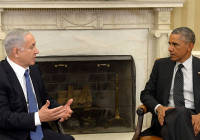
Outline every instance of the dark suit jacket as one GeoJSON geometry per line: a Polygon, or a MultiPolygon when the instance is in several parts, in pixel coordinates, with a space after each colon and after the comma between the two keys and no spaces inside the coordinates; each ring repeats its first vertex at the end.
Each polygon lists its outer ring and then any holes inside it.
{"type": "MultiPolygon", "coordinates": [[[[0,135],[8,135],[17,140],[26,140],[29,135],[30,130],[34,131],[35,130],[34,115],[33,113],[28,113],[27,105],[22,88],[17,78],[15,73],[9,64],[6,60],[4,60],[0,62],[0,135]]],[[[36,65],[30,67],[30,74],[34,88],[38,103],[38,107],[41,108],[41,106],[45,104],[47,99],[50,100],[50,108],[52,108],[58,106],[58,104],[48,96],[45,90],[41,76],[39,70],[36,65]]],[[[42,123],[42,127],[44,128],[48,127],[47,123],[42,123]]]]}
{"type": "MultiPolygon", "coordinates": [[[[151,72],[150,78],[146,85],[144,90],[141,93],[141,99],[142,103],[146,105],[149,111],[153,114],[152,119],[151,127],[153,131],[159,135],[159,134],[160,126],[158,121],[157,116],[154,111],[154,107],[155,108],[157,104],[161,104],[165,106],[167,106],[169,102],[169,97],[172,80],[174,69],[176,62],[170,60],[170,58],[163,58],[156,61],[153,67],[152,74],[151,72]]],[[[200,75],[197,73],[200,72],[200,59],[196,57],[193,57],[192,63],[193,77],[193,83],[194,101],[196,113],[200,113],[200,75]]]]}

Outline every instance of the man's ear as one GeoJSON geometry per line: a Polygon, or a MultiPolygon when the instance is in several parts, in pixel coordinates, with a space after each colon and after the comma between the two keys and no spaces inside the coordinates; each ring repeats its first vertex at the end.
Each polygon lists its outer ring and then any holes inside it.
{"type": "Polygon", "coordinates": [[[190,51],[191,52],[194,47],[194,44],[190,42],[189,44],[188,51],[190,51]]]}
{"type": "Polygon", "coordinates": [[[15,58],[17,58],[19,55],[19,49],[15,47],[12,49],[12,53],[15,58]]]}

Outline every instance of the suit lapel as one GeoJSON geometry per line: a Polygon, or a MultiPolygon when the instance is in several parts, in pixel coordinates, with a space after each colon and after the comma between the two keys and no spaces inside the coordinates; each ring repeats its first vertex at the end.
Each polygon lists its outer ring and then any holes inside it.
{"type": "Polygon", "coordinates": [[[193,67],[193,87],[194,99],[195,107],[196,109],[200,108],[196,106],[198,103],[200,99],[200,94],[199,96],[200,88],[200,75],[197,73],[200,72],[200,65],[199,61],[200,63],[199,59],[198,61],[197,58],[193,57],[192,65],[193,67]]]}
{"type": "Polygon", "coordinates": [[[39,94],[40,94],[38,82],[37,76],[34,74],[37,74],[33,71],[35,70],[30,67],[30,75],[34,89],[36,96],[38,104],[39,109],[42,105],[41,100],[40,96],[41,97],[39,94]]]}
{"type": "Polygon", "coordinates": [[[16,93],[18,97],[16,98],[20,98],[26,110],[27,111],[28,111],[27,106],[26,100],[24,95],[23,90],[19,82],[19,80],[18,80],[16,75],[14,71],[7,61],[8,60],[4,60],[2,64],[4,69],[8,76],[10,84],[11,84],[11,88],[12,86],[13,88],[16,93]]]}
{"type": "Polygon", "coordinates": [[[169,101],[170,90],[171,88],[172,81],[174,69],[176,62],[172,61],[169,59],[168,63],[168,67],[166,68],[167,67],[163,67],[167,69],[165,69],[163,70],[166,71],[167,70],[168,76],[166,77],[168,77],[166,81],[166,91],[164,95],[164,105],[168,105],[169,101]]]}

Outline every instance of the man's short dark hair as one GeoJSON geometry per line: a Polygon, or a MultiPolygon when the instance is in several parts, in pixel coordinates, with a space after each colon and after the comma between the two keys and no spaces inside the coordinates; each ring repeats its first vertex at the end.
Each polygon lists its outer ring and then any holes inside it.
{"type": "Polygon", "coordinates": [[[186,27],[180,27],[175,29],[174,29],[171,34],[180,34],[183,38],[184,36],[184,41],[193,43],[194,45],[195,43],[196,38],[195,40],[195,34],[194,33],[190,28],[186,27]]]}

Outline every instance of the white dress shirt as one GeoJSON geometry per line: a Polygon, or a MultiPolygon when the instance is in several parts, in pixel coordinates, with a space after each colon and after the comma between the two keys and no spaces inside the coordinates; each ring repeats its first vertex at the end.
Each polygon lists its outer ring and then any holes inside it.
{"type": "MultiPolygon", "coordinates": [[[[185,101],[185,107],[191,109],[195,109],[194,102],[193,85],[193,80],[192,63],[192,56],[191,54],[190,58],[189,58],[183,63],[182,64],[185,66],[182,69],[184,81],[184,88],[183,92],[185,101]]],[[[180,63],[178,62],[177,62],[174,69],[173,77],[170,91],[169,102],[168,106],[174,107],[175,106],[174,103],[173,95],[174,81],[175,76],[177,69],[178,71],[178,66],[180,63]]]]}
{"type": "MultiPolygon", "coordinates": [[[[26,69],[27,69],[29,68],[24,68],[21,66],[15,63],[7,57],[6,58],[7,60],[10,65],[14,71],[18,79],[24,93],[25,98],[26,100],[27,106],[28,108],[28,101],[27,96],[26,83],[24,74],[26,69]]],[[[41,122],[40,121],[38,112],[35,112],[34,116],[35,118],[35,123],[36,127],[37,125],[41,125],[41,122]]],[[[34,88],[32,83],[32,79],[31,81],[32,88],[33,90],[34,95],[35,93],[34,88]]],[[[31,77],[30,78],[31,80],[31,77]]],[[[36,99],[37,101],[37,98],[36,99]]]]}

